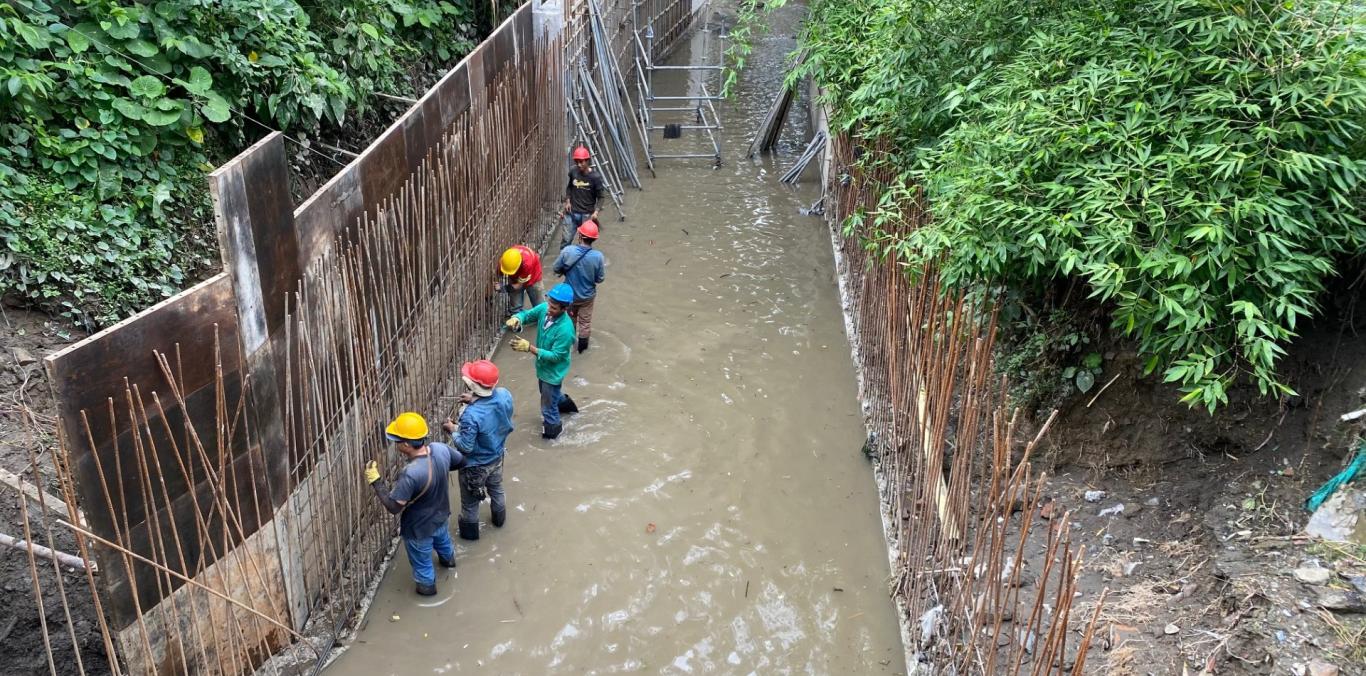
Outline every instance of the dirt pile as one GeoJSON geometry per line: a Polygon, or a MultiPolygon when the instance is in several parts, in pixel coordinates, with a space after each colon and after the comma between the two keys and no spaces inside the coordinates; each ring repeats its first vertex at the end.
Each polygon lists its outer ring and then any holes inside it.
{"type": "Polygon", "coordinates": [[[1359,322],[1343,321],[1309,328],[1285,358],[1285,371],[1298,396],[1279,401],[1258,398],[1255,392],[1232,391],[1230,405],[1215,418],[1179,403],[1174,389],[1140,377],[1137,360],[1118,355],[1103,380],[1119,376],[1100,396],[1086,395],[1071,403],[1049,435],[1045,461],[1054,467],[1048,487],[1054,514],[1069,513],[1075,538],[1087,547],[1079,614],[1087,617],[1101,589],[1110,589],[1098,630],[1101,645],[1087,667],[1114,674],[1177,673],[1357,674],[1366,657],[1366,545],[1314,541],[1302,534],[1310,515],[1303,507],[1306,498],[1343,467],[1363,432],[1362,420],[1343,422],[1339,417],[1366,406],[1366,334],[1359,322]]]}

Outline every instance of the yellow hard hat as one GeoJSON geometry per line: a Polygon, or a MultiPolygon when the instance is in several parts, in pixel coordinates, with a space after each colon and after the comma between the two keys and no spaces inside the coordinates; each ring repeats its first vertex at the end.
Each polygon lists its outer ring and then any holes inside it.
{"type": "Polygon", "coordinates": [[[417,441],[424,440],[428,435],[429,430],[425,419],[419,414],[412,412],[405,412],[398,415],[386,428],[386,435],[392,441],[417,441]]]}
{"type": "Polygon", "coordinates": [[[511,276],[521,267],[523,257],[521,251],[514,247],[504,251],[500,259],[500,270],[503,275],[511,276]]]}

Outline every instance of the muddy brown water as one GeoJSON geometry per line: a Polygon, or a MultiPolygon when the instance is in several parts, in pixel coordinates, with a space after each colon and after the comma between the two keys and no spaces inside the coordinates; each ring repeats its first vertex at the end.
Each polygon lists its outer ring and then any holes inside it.
{"type": "MultiPolygon", "coordinates": [[[[886,584],[888,568],[871,468],[860,452],[864,434],[833,273],[829,237],[822,221],[797,211],[817,199],[815,167],[798,190],[778,185],[777,178],[801,151],[806,133],[804,118],[791,122],[778,156],[755,164],[742,158],[749,135],[764,115],[796,22],[790,8],[760,42],[738,99],[722,105],[724,166],[714,171],[706,161],[665,161],[643,192],[628,191],[627,222],[607,216],[600,247],[609,259],[606,283],[600,287],[590,351],[575,357],[566,389],[582,407],[555,442],[541,440],[536,385],[529,357],[501,348],[496,359],[518,406],[504,472],[510,515],[505,529],[491,528],[485,503],[481,540],[458,543],[458,570],[438,570],[438,597],[414,596],[410,565],[400,550],[355,641],[328,670],[328,676],[467,673],[477,669],[499,674],[642,673],[896,673],[904,669],[898,626],[886,584]]],[[[710,34],[700,33],[672,61],[716,51],[710,34]]],[[[685,85],[678,75],[658,81],[657,94],[679,93],[685,85]]],[[[657,148],[701,148],[698,138],[662,141],[657,148]]]]}

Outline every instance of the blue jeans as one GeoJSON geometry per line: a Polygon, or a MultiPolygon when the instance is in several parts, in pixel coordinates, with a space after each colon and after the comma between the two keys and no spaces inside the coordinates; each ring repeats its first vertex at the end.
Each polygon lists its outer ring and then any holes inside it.
{"type": "Polygon", "coordinates": [[[538,284],[527,284],[519,289],[514,289],[509,283],[503,286],[508,298],[508,314],[510,315],[523,310],[523,300],[524,296],[530,300],[531,307],[541,304],[542,294],[538,284]]]}
{"type": "Polygon", "coordinates": [[[541,410],[544,424],[552,427],[561,423],[559,405],[564,396],[562,392],[562,384],[552,384],[538,380],[541,410]]]}
{"type": "Polygon", "coordinates": [[[566,247],[572,242],[577,229],[585,221],[590,219],[592,213],[566,212],[562,219],[563,229],[561,244],[562,249],[566,247]]]}
{"type": "Polygon", "coordinates": [[[435,584],[435,574],[432,557],[433,549],[442,559],[453,560],[455,556],[455,550],[448,529],[447,524],[443,523],[433,535],[427,538],[419,539],[412,539],[404,538],[405,549],[413,571],[414,580],[419,584],[430,585],[435,584]]]}

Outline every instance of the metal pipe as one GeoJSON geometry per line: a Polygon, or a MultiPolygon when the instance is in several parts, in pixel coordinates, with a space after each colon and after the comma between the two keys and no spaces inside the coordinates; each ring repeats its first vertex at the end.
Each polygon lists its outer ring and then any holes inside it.
{"type": "Polygon", "coordinates": [[[677,159],[700,158],[719,159],[718,155],[714,154],[659,154],[654,156],[657,159],[677,159]]]}
{"type": "MultiPolygon", "coordinates": [[[[691,130],[706,129],[704,130],[721,129],[720,125],[679,125],[680,129],[691,130]]],[[[649,127],[652,130],[664,130],[668,125],[661,126],[658,125],[649,127]]]]}
{"type": "Polygon", "coordinates": [[[704,70],[723,70],[723,66],[705,65],[657,65],[655,66],[650,66],[650,70],[674,70],[681,71],[704,70]]]}
{"type": "Polygon", "coordinates": [[[695,100],[710,101],[721,100],[722,97],[716,96],[707,96],[651,96],[649,100],[659,100],[668,101],[672,100],[691,101],[695,100]]]}

